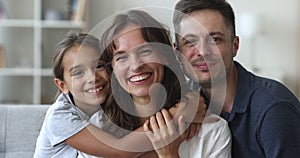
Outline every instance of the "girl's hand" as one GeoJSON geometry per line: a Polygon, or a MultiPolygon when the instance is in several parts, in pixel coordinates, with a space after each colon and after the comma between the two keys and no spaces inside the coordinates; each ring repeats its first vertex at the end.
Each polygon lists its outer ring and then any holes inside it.
{"type": "Polygon", "coordinates": [[[170,157],[174,158],[179,157],[178,149],[179,149],[180,144],[184,141],[186,137],[184,132],[185,128],[185,124],[182,116],[179,117],[178,122],[178,131],[176,128],[168,111],[164,109],[163,108],[162,112],[157,112],[156,116],[152,116],[149,121],[148,119],[144,124],[144,129],[154,148],[159,157],[170,157]]]}

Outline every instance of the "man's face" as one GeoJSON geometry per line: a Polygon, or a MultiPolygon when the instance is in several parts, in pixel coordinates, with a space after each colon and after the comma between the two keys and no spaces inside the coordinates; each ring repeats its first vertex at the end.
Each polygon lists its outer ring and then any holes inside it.
{"type": "Polygon", "coordinates": [[[186,72],[189,77],[197,82],[202,86],[211,86],[212,80],[216,81],[225,79],[231,73],[233,62],[233,57],[235,57],[238,49],[239,42],[237,37],[233,37],[230,27],[226,26],[225,22],[222,16],[218,11],[208,10],[203,10],[194,12],[189,15],[184,17],[180,23],[180,28],[178,40],[179,40],[179,44],[178,48],[187,61],[183,63],[186,72]],[[194,74],[193,76],[192,71],[194,74]]]}

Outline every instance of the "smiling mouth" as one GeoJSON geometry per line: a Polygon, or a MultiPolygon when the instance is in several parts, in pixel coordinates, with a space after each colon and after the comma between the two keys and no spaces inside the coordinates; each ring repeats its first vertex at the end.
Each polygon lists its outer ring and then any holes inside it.
{"type": "Polygon", "coordinates": [[[147,79],[153,74],[149,72],[150,73],[145,73],[138,75],[133,76],[128,79],[130,83],[131,82],[139,82],[147,79]]]}
{"type": "Polygon", "coordinates": [[[91,93],[95,93],[100,92],[103,88],[103,86],[101,86],[97,88],[93,88],[86,91],[86,92],[91,93]]]}

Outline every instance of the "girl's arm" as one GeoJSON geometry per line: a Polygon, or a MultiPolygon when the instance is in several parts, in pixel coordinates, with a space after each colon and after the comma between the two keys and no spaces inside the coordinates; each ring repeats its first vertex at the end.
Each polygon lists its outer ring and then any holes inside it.
{"type": "MultiPolygon", "coordinates": [[[[152,145],[147,136],[146,136],[142,127],[139,128],[127,135],[119,139],[93,125],[89,125],[78,133],[67,139],[66,143],[75,148],[79,150],[88,154],[97,156],[106,157],[120,157],[118,156],[127,157],[136,157],[147,151],[153,150],[152,145]]],[[[195,93],[187,94],[188,101],[183,101],[169,110],[176,121],[180,115],[183,115],[184,119],[195,120],[195,122],[202,122],[206,112],[206,106],[204,103],[203,98],[199,100],[199,99],[195,93]]]]}
{"type": "Polygon", "coordinates": [[[69,145],[77,149],[78,150],[91,155],[105,157],[137,157],[144,152],[148,151],[153,150],[151,143],[148,139],[144,132],[142,126],[124,137],[119,139],[93,125],[88,125],[88,126],[76,134],[64,141],[69,145]]]}

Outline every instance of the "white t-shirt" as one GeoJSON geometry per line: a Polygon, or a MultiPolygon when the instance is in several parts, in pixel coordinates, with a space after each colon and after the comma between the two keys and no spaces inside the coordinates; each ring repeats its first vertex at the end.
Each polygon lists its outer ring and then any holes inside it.
{"type": "Polygon", "coordinates": [[[228,125],[226,121],[222,118],[217,115],[213,114],[209,114],[208,118],[218,118],[218,122],[208,123],[203,123],[201,129],[201,130],[198,136],[194,136],[190,141],[185,141],[180,145],[179,152],[180,157],[185,158],[231,158],[231,133],[228,125]]]}
{"type": "MultiPolygon", "coordinates": [[[[64,141],[80,131],[88,125],[90,124],[88,115],[87,115],[74,105],[68,95],[62,93],[53,105],[51,105],[47,111],[40,133],[37,139],[36,147],[35,151],[34,158],[76,158],[78,153],[76,149],[68,145],[64,141]]],[[[96,114],[99,121],[99,124],[101,124],[100,118],[103,114],[103,110],[100,108],[98,112],[96,112],[92,117],[96,114]]]]}

